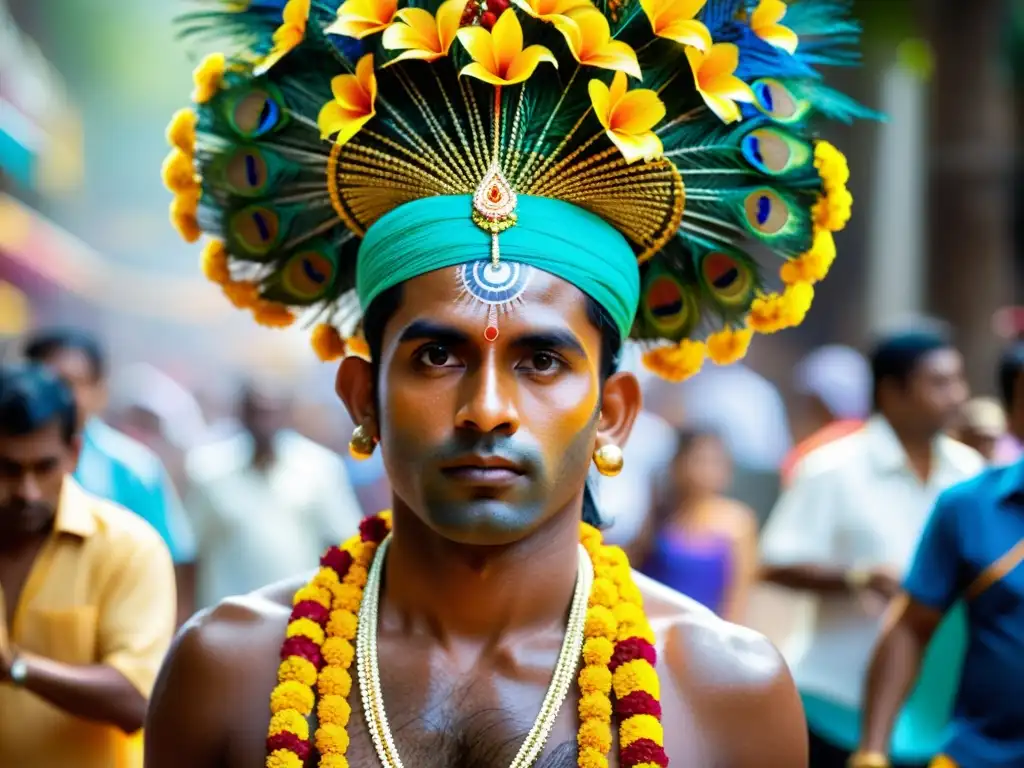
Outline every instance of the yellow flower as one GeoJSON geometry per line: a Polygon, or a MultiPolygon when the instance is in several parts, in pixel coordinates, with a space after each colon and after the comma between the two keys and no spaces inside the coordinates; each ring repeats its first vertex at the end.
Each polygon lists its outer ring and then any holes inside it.
{"type": "Polygon", "coordinates": [[[611,661],[614,651],[614,644],[606,637],[600,637],[591,637],[585,641],[583,649],[583,658],[585,663],[590,665],[607,666],[611,661]]]}
{"type": "Polygon", "coordinates": [[[345,344],[336,328],[329,324],[324,323],[316,326],[312,331],[311,343],[316,354],[320,360],[327,362],[341,358],[345,353],[345,344]]]}
{"type": "Polygon", "coordinates": [[[712,45],[707,54],[693,48],[686,48],[685,52],[695,79],[696,88],[709,108],[726,124],[738,121],[741,117],[741,112],[736,102],[752,102],[754,98],[751,88],[734,74],[739,62],[739,49],[734,43],[719,43],[712,45]]]}
{"type": "MultiPolygon", "coordinates": [[[[346,350],[346,354],[362,358],[366,360],[370,360],[370,351],[365,339],[360,336],[352,336],[345,339],[346,350]]],[[[372,555],[376,548],[375,544],[369,547],[370,558],[372,561],[372,555]]]]}
{"type": "Polygon", "coordinates": [[[551,19],[554,26],[562,33],[573,56],[580,64],[604,69],[621,71],[640,80],[642,75],[635,51],[626,43],[612,39],[608,21],[604,14],[593,7],[585,6],[551,19]]]}
{"type": "Polygon", "coordinates": [[[617,668],[613,674],[613,687],[617,698],[622,699],[634,692],[641,691],[649,694],[656,699],[660,699],[660,685],[656,671],[646,660],[638,659],[626,662],[617,668]]]}
{"type": "Polygon", "coordinates": [[[175,193],[188,192],[195,192],[199,189],[200,183],[199,178],[195,171],[191,155],[185,153],[182,149],[175,147],[166,157],[161,170],[162,180],[168,190],[175,193]]]}
{"type": "Polygon", "coordinates": [[[610,722],[612,714],[612,707],[610,699],[606,694],[600,693],[590,693],[581,697],[578,709],[581,720],[595,719],[610,722]]]}
{"type": "Polygon", "coordinates": [[[342,755],[336,754],[326,754],[321,756],[318,764],[319,768],[350,768],[350,765],[346,758],[342,755]]]}
{"type": "Polygon", "coordinates": [[[351,707],[346,699],[337,695],[329,695],[321,698],[317,706],[317,713],[320,723],[338,725],[343,727],[347,725],[351,715],[351,707]]]}
{"type": "Polygon", "coordinates": [[[346,610],[354,613],[358,611],[361,603],[362,595],[362,589],[349,584],[341,584],[333,590],[334,599],[333,606],[334,610],[346,610]]]}
{"type": "Polygon", "coordinates": [[[317,675],[317,669],[311,662],[304,658],[296,656],[291,656],[280,663],[278,670],[278,681],[283,682],[289,680],[293,680],[307,686],[311,686],[316,683],[317,675]]]}
{"type": "Polygon", "coordinates": [[[335,695],[345,697],[349,695],[352,685],[352,679],[348,672],[344,669],[337,667],[329,666],[321,669],[318,681],[318,690],[321,696],[326,696],[335,695]]]}
{"type": "Polygon", "coordinates": [[[355,637],[357,625],[357,617],[352,611],[344,610],[336,610],[331,612],[328,622],[327,629],[328,634],[333,638],[351,640],[355,637]]]}
{"type": "Polygon", "coordinates": [[[705,5],[706,0],[640,0],[640,4],[650,22],[655,35],[671,40],[683,45],[693,47],[701,51],[708,51],[712,45],[711,35],[707,27],[701,22],[696,20],[697,15],[705,5]]]}
{"type": "Polygon", "coordinates": [[[468,0],[447,0],[438,8],[436,18],[423,8],[404,8],[396,12],[396,20],[388,26],[382,37],[383,47],[388,50],[400,50],[404,52],[387,64],[408,59],[419,59],[431,62],[448,55],[451,46],[455,40],[463,12],[468,0]]]}
{"type": "Polygon", "coordinates": [[[617,630],[617,621],[612,611],[603,606],[597,605],[589,607],[586,615],[585,634],[587,638],[602,637],[613,640],[617,630]]]}
{"type": "Polygon", "coordinates": [[[608,761],[606,755],[590,748],[584,748],[580,750],[577,764],[579,768],[608,768],[608,761]]]}
{"type": "Polygon", "coordinates": [[[342,755],[347,751],[349,744],[349,737],[344,727],[332,724],[322,724],[317,730],[315,737],[317,751],[323,755],[330,754],[342,755]]]}
{"type": "Polygon", "coordinates": [[[577,735],[577,743],[581,749],[592,749],[602,754],[606,753],[611,749],[612,739],[611,731],[608,723],[597,720],[585,720],[580,724],[577,735]]]}
{"type": "Polygon", "coordinates": [[[282,25],[274,32],[272,49],[254,70],[254,74],[259,75],[266,72],[292,50],[303,42],[310,11],[311,0],[288,0],[282,11],[282,25]]]}
{"type": "Polygon", "coordinates": [[[314,694],[311,688],[295,681],[285,681],[276,686],[272,692],[270,704],[271,712],[276,713],[289,709],[293,709],[301,715],[305,716],[311,713],[314,701],[314,694]]]}
{"type": "Polygon", "coordinates": [[[313,621],[307,618],[299,618],[292,621],[287,625],[286,632],[286,637],[290,638],[298,636],[305,637],[320,645],[324,642],[324,631],[322,627],[313,621]]]}
{"type": "Polygon", "coordinates": [[[599,577],[594,580],[589,598],[590,605],[600,605],[611,608],[618,602],[618,591],[614,583],[606,578],[599,577]]]}
{"type": "Polygon", "coordinates": [[[309,739],[309,724],[305,718],[293,709],[288,709],[277,713],[273,714],[269,728],[269,734],[273,735],[286,732],[295,734],[302,741],[309,739]]]}
{"type": "Polygon", "coordinates": [[[231,279],[228,263],[228,254],[223,242],[219,240],[212,240],[207,243],[202,252],[200,262],[201,270],[205,277],[212,282],[222,285],[229,283],[231,279]]]}
{"type": "Polygon", "coordinates": [[[222,284],[222,290],[232,305],[239,309],[248,309],[254,306],[260,301],[259,292],[259,284],[253,281],[229,281],[222,284]]]}
{"type": "Polygon", "coordinates": [[[473,77],[495,86],[506,86],[524,82],[532,75],[541,62],[547,62],[557,67],[557,61],[550,50],[540,45],[532,45],[524,49],[522,27],[514,11],[510,8],[505,10],[490,31],[478,26],[465,27],[458,30],[457,37],[474,61],[460,70],[460,75],[473,77]]]}
{"type": "Polygon", "coordinates": [[[628,164],[641,159],[649,161],[659,157],[663,150],[662,143],[652,129],[666,115],[666,109],[654,90],[638,89],[627,92],[627,76],[621,71],[615,74],[610,88],[599,80],[590,80],[588,88],[595,114],[611,140],[619,149],[628,164]]]}
{"type": "Polygon", "coordinates": [[[368,576],[368,572],[366,567],[358,563],[353,563],[349,568],[343,579],[343,583],[352,585],[362,589],[366,584],[368,576]]]}
{"type": "Polygon", "coordinates": [[[397,11],[397,0],[347,0],[338,8],[337,19],[324,31],[334,34],[361,39],[377,32],[384,30],[392,23],[397,11]]]}
{"type": "Polygon", "coordinates": [[[198,191],[194,194],[188,193],[179,193],[170,206],[170,220],[182,239],[189,243],[194,243],[200,238],[202,231],[198,223],[196,214],[198,203],[198,191]]]}
{"type": "Polygon", "coordinates": [[[584,696],[590,694],[602,694],[606,695],[611,690],[612,682],[612,674],[606,666],[600,666],[588,665],[581,670],[578,681],[581,692],[584,696]]]}
{"type": "Polygon", "coordinates": [[[353,137],[375,114],[375,102],[377,94],[377,87],[372,54],[365,54],[357,64],[355,74],[340,75],[332,79],[331,84],[334,99],[323,106],[318,117],[318,124],[323,139],[337,133],[335,140],[336,145],[343,145],[353,137]]]}
{"type": "Polygon", "coordinates": [[[191,99],[198,104],[204,104],[211,100],[217,93],[220,88],[226,68],[226,59],[223,53],[213,53],[205,57],[193,73],[194,88],[191,99]]]}
{"type": "Polygon", "coordinates": [[[853,197],[846,188],[842,187],[821,196],[812,208],[812,216],[816,225],[833,232],[838,232],[845,228],[851,216],[853,197]]]}
{"type": "Polygon", "coordinates": [[[196,136],[197,114],[191,109],[185,108],[177,111],[173,116],[166,130],[166,137],[169,144],[179,149],[190,158],[194,153],[196,136]]]}
{"type": "Polygon", "coordinates": [[[546,22],[553,22],[559,17],[581,8],[593,8],[592,0],[512,0],[516,5],[530,16],[546,22]]]}
{"type": "Polygon", "coordinates": [[[791,54],[795,53],[798,45],[798,36],[790,29],[780,23],[786,14],[787,6],[783,0],[760,0],[759,4],[751,14],[750,19],[750,27],[757,36],[766,42],[791,54]]]}
{"type": "Polygon", "coordinates": [[[651,715],[641,714],[626,718],[620,726],[620,745],[624,747],[641,739],[648,739],[660,746],[664,746],[664,735],[662,725],[658,719],[651,715]]]}
{"type": "Polygon", "coordinates": [[[706,342],[708,353],[713,362],[719,365],[728,365],[736,362],[745,356],[750,345],[753,334],[751,330],[744,328],[736,329],[726,328],[709,336],[706,342]]]}
{"type": "Polygon", "coordinates": [[[836,256],[836,250],[833,236],[829,229],[819,227],[814,230],[812,247],[798,258],[785,262],[780,269],[780,276],[784,283],[788,285],[802,282],[815,283],[825,278],[836,256]]]}
{"type": "Polygon", "coordinates": [[[332,599],[330,591],[314,584],[309,584],[298,589],[293,597],[293,605],[306,601],[314,602],[325,608],[330,608],[332,599]]]}
{"type": "Polygon", "coordinates": [[[702,368],[706,354],[706,346],[700,342],[685,339],[677,345],[656,347],[644,353],[642,359],[644,366],[660,377],[671,382],[680,382],[698,373],[702,368]]]}
{"type": "Polygon", "coordinates": [[[775,293],[754,299],[747,320],[749,327],[760,333],[770,333],[798,325],[802,322],[813,301],[814,289],[809,283],[803,282],[787,286],[782,294],[775,293]]]}
{"type": "Polygon", "coordinates": [[[348,639],[344,639],[340,637],[331,636],[327,638],[322,647],[322,651],[324,659],[328,665],[345,668],[350,666],[354,657],[354,648],[348,639]]]}
{"type": "Polygon", "coordinates": [[[624,640],[632,638],[636,638],[644,640],[653,645],[656,641],[653,631],[647,623],[645,622],[634,624],[620,624],[618,633],[617,640],[624,640]]]}
{"type": "Polygon", "coordinates": [[[288,750],[278,749],[268,755],[266,762],[266,768],[303,768],[303,760],[294,753],[288,750]]]}

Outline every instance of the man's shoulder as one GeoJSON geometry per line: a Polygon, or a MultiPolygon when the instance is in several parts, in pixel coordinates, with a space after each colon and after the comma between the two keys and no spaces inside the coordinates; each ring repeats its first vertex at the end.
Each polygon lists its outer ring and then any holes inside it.
{"type": "Polygon", "coordinates": [[[100,497],[84,489],[71,478],[67,478],[61,505],[72,505],[72,509],[61,509],[65,518],[74,520],[73,527],[85,527],[84,533],[90,534],[90,541],[109,551],[131,552],[164,547],[163,541],[156,529],[145,519],[135,512],[114,501],[100,497]]]}
{"type": "Polygon", "coordinates": [[[1024,466],[1010,465],[1011,466],[987,468],[948,487],[940,495],[936,506],[942,509],[948,514],[966,512],[974,516],[981,507],[990,505],[1016,488],[1024,477],[1024,466]]]}
{"type": "Polygon", "coordinates": [[[962,479],[974,478],[986,468],[985,458],[975,449],[943,434],[939,437],[938,446],[943,456],[954,472],[960,475],[962,479]]]}
{"type": "Polygon", "coordinates": [[[814,447],[801,457],[795,469],[794,483],[837,477],[856,469],[862,465],[862,460],[871,454],[870,437],[862,428],[814,447]]]}
{"type": "Polygon", "coordinates": [[[147,484],[155,483],[160,477],[162,464],[158,456],[145,445],[126,434],[99,420],[94,420],[87,426],[87,435],[89,442],[113,464],[123,471],[147,484]]]}

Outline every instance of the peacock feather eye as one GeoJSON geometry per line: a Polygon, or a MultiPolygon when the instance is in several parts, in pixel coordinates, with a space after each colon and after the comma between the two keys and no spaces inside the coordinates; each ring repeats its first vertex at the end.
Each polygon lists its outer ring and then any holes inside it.
{"type": "Polygon", "coordinates": [[[674,338],[682,335],[696,323],[697,304],[680,281],[668,273],[662,273],[653,277],[646,286],[643,295],[641,309],[648,323],[666,338],[674,338]]]}
{"type": "Polygon", "coordinates": [[[285,112],[283,100],[277,90],[265,84],[233,95],[226,107],[227,118],[233,129],[243,138],[252,139],[264,136],[276,130],[283,124],[285,112]]]}
{"type": "Polygon", "coordinates": [[[751,265],[743,262],[732,254],[720,251],[711,251],[702,256],[700,263],[700,273],[706,289],[712,298],[718,303],[731,307],[746,306],[752,298],[757,282],[751,265]]]}
{"type": "Polygon", "coordinates": [[[806,143],[797,139],[782,129],[771,127],[762,127],[751,131],[741,139],[741,150],[745,158],[754,168],[769,176],[781,176],[806,166],[813,158],[812,148],[806,143]]]}
{"type": "Polygon", "coordinates": [[[282,234],[280,216],[268,206],[254,205],[241,210],[231,217],[229,227],[232,241],[236,243],[250,255],[258,257],[267,255],[277,246],[282,234]]]}
{"type": "Polygon", "coordinates": [[[337,271],[335,259],[321,250],[304,250],[292,256],[287,262],[282,273],[282,287],[296,303],[312,303],[326,296],[333,286],[337,271]]]}
{"type": "Polygon", "coordinates": [[[762,187],[751,192],[745,197],[743,205],[745,222],[754,233],[765,236],[772,236],[781,233],[790,222],[791,215],[788,203],[773,189],[762,187]]]}
{"type": "Polygon", "coordinates": [[[808,112],[810,105],[807,100],[796,97],[784,84],[777,80],[769,78],[765,78],[755,81],[751,87],[755,97],[755,106],[763,113],[775,121],[784,124],[799,122],[808,112]]]}
{"type": "Polygon", "coordinates": [[[262,195],[266,190],[267,184],[270,177],[268,163],[262,151],[255,147],[239,147],[227,159],[224,166],[224,178],[226,186],[235,194],[245,197],[254,197],[262,195]]]}

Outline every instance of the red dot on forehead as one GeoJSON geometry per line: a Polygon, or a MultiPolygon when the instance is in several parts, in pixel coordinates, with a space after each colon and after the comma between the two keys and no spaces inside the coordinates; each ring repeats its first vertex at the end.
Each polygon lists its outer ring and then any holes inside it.
{"type": "Polygon", "coordinates": [[[492,342],[496,341],[499,335],[499,329],[495,326],[487,326],[484,331],[484,337],[488,342],[492,342]]]}

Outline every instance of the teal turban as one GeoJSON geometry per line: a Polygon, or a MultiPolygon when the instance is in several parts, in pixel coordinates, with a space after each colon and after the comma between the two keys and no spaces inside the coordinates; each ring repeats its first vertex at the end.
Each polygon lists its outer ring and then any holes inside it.
{"type": "MultiPolygon", "coordinates": [[[[498,235],[501,259],[532,266],[573,284],[604,308],[616,325],[623,339],[629,336],[639,301],[639,270],[635,253],[621,234],[603,219],[577,206],[553,198],[522,196],[518,197],[517,224],[498,235]]],[[[472,222],[473,203],[471,195],[425,197],[402,205],[380,218],[368,230],[358,251],[356,288],[363,310],[382,292],[417,276],[446,267],[490,258],[491,236],[472,222]]]]}

